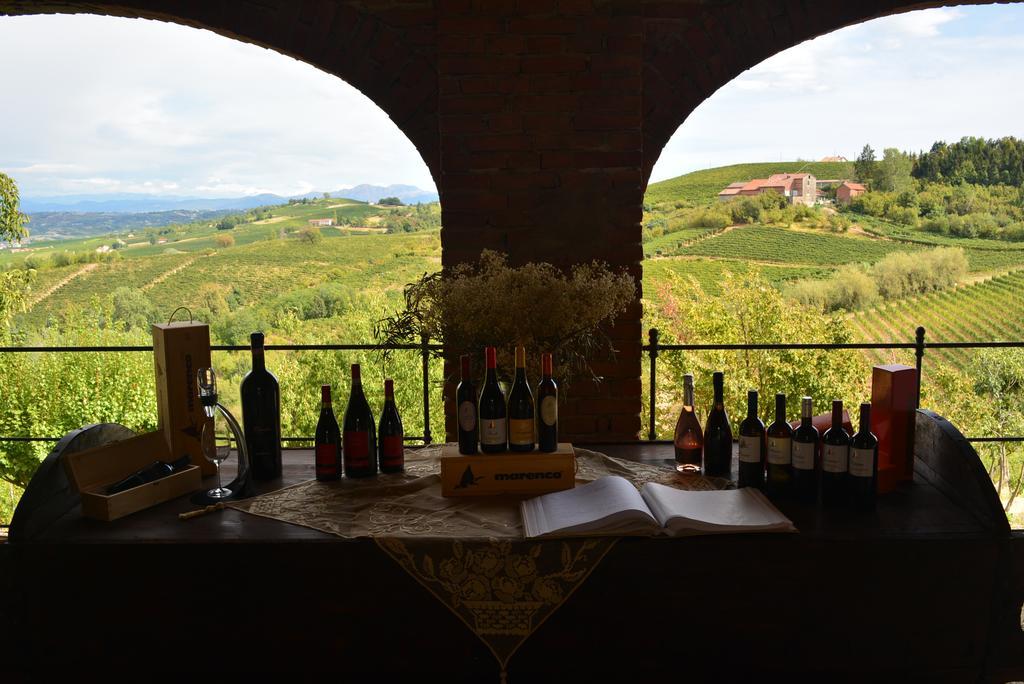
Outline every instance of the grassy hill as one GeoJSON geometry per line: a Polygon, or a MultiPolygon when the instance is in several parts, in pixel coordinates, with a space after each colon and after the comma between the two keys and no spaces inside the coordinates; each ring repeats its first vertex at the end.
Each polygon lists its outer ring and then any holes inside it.
{"type": "Polygon", "coordinates": [[[810,173],[821,179],[848,178],[852,176],[853,164],[846,162],[818,162],[793,161],[785,162],[746,163],[692,172],[681,176],[649,185],[645,197],[645,203],[653,205],[661,202],[682,200],[696,204],[713,201],[721,190],[731,183],[741,181],[747,181],[757,178],[765,178],[774,173],[792,173],[803,172],[810,173]]]}

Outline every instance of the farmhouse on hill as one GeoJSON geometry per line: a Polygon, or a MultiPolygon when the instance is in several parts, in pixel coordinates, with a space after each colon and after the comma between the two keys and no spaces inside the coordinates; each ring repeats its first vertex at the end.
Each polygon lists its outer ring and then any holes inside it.
{"type": "Polygon", "coordinates": [[[755,179],[745,182],[734,182],[717,194],[720,201],[725,201],[742,196],[754,196],[769,192],[776,192],[787,197],[792,204],[814,205],[817,200],[817,180],[812,174],[804,173],[790,174],[773,174],[767,179],[755,179]]]}
{"type": "Polygon", "coordinates": [[[846,180],[839,185],[836,190],[836,198],[839,203],[846,205],[850,204],[852,199],[866,192],[866,187],[861,184],[846,180]]]}
{"type": "Polygon", "coordinates": [[[328,227],[334,225],[334,218],[322,218],[320,219],[312,219],[308,220],[308,223],[313,226],[322,227],[328,227]]]}

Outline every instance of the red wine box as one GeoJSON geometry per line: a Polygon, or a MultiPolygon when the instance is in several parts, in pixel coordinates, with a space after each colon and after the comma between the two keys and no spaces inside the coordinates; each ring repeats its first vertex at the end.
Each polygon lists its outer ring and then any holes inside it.
{"type": "Polygon", "coordinates": [[[200,469],[194,465],[160,479],[111,495],[103,493],[108,486],[157,461],[170,462],[171,458],[163,432],[156,431],[98,447],[66,455],[63,460],[68,479],[81,495],[82,515],[98,520],[111,521],[197,490],[201,487],[200,469]]]}
{"type": "Polygon", "coordinates": [[[878,493],[892,492],[898,483],[912,481],[915,425],[918,391],[918,374],[916,368],[899,364],[874,366],[872,376],[872,397],[871,430],[879,438],[878,493]]]}
{"type": "Polygon", "coordinates": [[[172,461],[188,453],[192,464],[198,466],[204,475],[216,474],[216,467],[203,456],[200,439],[203,426],[208,421],[198,396],[196,375],[199,368],[211,366],[209,326],[205,323],[177,322],[164,325],[158,324],[152,326],[159,428],[164,433],[172,461]]]}
{"type": "Polygon", "coordinates": [[[509,452],[493,454],[460,455],[457,444],[447,444],[443,447],[441,459],[442,496],[449,497],[512,494],[534,495],[573,488],[575,477],[575,452],[570,443],[559,443],[556,452],[509,452]]]}

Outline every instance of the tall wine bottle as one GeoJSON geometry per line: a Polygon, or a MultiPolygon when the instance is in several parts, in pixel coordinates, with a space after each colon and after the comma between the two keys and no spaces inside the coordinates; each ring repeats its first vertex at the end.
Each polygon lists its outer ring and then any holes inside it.
{"type": "Polygon", "coordinates": [[[852,438],[850,448],[848,485],[850,502],[853,507],[864,510],[874,509],[877,489],[878,439],[870,430],[871,403],[862,403],[860,407],[859,431],[852,438]]]}
{"type": "Polygon", "coordinates": [[[243,418],[243,430],[250,461],[252,475],[255,480],[271,480],[281,476],[280,390],[277,378],[265,367],[264,344],[263,332],[253,332],[251,336],[252,370],[246,374],[241,383],[241,399],[243,418]]]}
{"type": "Polygon", "coordinates": [[[526,452],[533,451],[535,446],[534,398],[526,377],[525,362],[525,347],[516,345],[515,352],[515,378],[509,393],[508,404],[508,420],[509,450],[519,452],[526,452]]]}
{"type": "Polygon", "coordinates": [[[537,423],[538,445],[539,450],[543,452],[555,452],[558,447],[558,392],[557,385],[553,378],[552,354],[548,353],[542,353],[542,379],[537,388],[538,419],[537,423]]]}
{"type": "Polygon", "coordinates": [[[714,403],[708,417],[704,434],[704,471],[705,475],[732,479],[732,452],[733,442],[731,428],[724,404],[724,376],[722,372],[713,373],[714,403]]]}
{"type": "Polygon", "coordinates": [[[793,481],[793,492],[796,499],[806,503],[816,503],[818,497],[819,463],[819,433],[813,424],[813,414],[812,397],[804,396],[801,402],[801,425],[794,431],[792,447],[793,481]]]}
{"type": "Polygon", "coordinates": [[[676,466],[677,471],[683,473],[699,473],[701,469],[701,461],[703,445],[703,432],[695,408],[693,374],[685,374],[684,379],[684,391],[683,406],[675,427],[674,438],[674,446],[676,466]]]}
{"type": "Polygon", "coordinates": [[[823,449],[821,485],[821,496],[822,504],[829,507],[835,507],[845,504],[847,495],[848,462],[850,437],[843,426],[843,402],[835,399],[832,406],[832,427],[823,435],[823,449]]]}
{"type": "Polygon", "coordinates": [[[775,420],[769,427],[767,431],[767,440],[768,444],[767,461],[766,492],[769,497],[785,497],[790,495],[792,484],[792,443],[794,431],[786,419],[786,395],[782,393],[777,393],[775,405],[775,420]]]}
{"type": "Polygon", "coordinates": [[[363,391],[359,364],[351,364],[352,382],[349,400],[345,413],[343,427],[343,453],[345,476],[355,478],[373,476],[377,474],[377,458],[376,429],[373,416],[363,391]]]}
{"type": "Polygon", "coordinates": [[[738,487],[754,487],[764,489],[764,479],[766,448],[765,435],[765,427],[758,415],[758,392],[754,390],[749,390],[747,400],[747,415],[740,425],[738,464],[738,487]]]}
{"type": "Polygon", "coordinates": [[[479,401],[480,445],[483,453],[499,453],[507,450],[507,431],[506,424],[507,408],[504,393],[497,379],[496,368],[496,351],[494,347],[487,347],[485,351],[486,359],[486,377],[479,401]]]}
{"type": "Polygon", "coordinates": [[[398,473],[404,471],[404,430],[394,397],[394,384],[392,379],[388,378],[385,382],[385,398],[378,429],[378,436],[380,443],[380,470],[384,473],[398,473]]]}
{"type": "Polygon", "coordinates": [[[459,453],[466,455],[476,454],[479,435],[479,429],[477,417],[477,398],[475,386],[472,381],[470,355],[462,355],[460,359],[461,373],[460,382],[457,387],[456,396],[459,437],[459,453]]]}
{"type": "Polygon", "coordinates": [[[331,391],[330,385],[322,385],[322,406],[315,432],[315,469],[316,479],[322,481],[339,480],[342,471],[341,458],[342,439],[340,430],[332,408],[331,391]]]}

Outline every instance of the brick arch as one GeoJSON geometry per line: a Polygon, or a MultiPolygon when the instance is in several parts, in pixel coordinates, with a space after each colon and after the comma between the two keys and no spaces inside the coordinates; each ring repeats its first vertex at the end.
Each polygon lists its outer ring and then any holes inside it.
{"type": "Polygon", "coordinates": [[[81,13],[161,20],[208,30],[227,37],[268,48],[312,65],[349,83],[378,105],[412,142],[437,181],[440,166],[437,115],[437,78],[432,49],[433,33],[431,4],[402,3],[379,12],[369,12],[362,4],[322,0],[263,0],[255,2],[148,0],[121,1],[116,3],[92,2],[31,2],[24,0],[0,0],[0,15],[60,14],[81,13]]]}
{"type": "Polygon", "coordinates": [[[761,0],[725,0],[717,3],[680,3],[670,6],[673,11],[661,12],[657,19],[645,22],[644,61],[644,152],[643,169],[645,185],[663,148],[693,110],[720,88],[746,70],[782,51],[805,41],[845,27],[885,16],[926,8],[971,4],[996,4],[997,0],[955,0],[924,2],[901,0],[865,0],[858,2],[831,0],[765,2],[761,0]]]}

